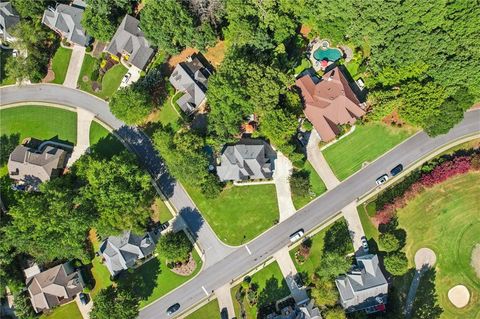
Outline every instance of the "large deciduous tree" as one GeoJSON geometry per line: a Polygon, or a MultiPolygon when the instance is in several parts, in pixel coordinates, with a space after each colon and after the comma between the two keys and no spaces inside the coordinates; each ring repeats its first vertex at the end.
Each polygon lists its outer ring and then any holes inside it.
{"type": "Polygon", "coordinates": [[[103,289],[94,297],[92,310],[90,314],[90,318],[95,319],[109,319],[113,318],[120,319],[136,319],[139,313],[139,299],[131,292],[127,290],[110,286],[104,289],[103,289]]]}
{"type": "Polygon", "coordinates": [[[170,261],[177,262],[183,262],[189,259],[189,255],[193,248],[192,244],[185,233],[183,231],[175,232],[169,232],[161,236],[158,245],[157,249],[160,254],[170,261]]]}
{"type": "Polygon", "coordinates": [[[82,24],[88,34],[97,39],[105,42],[110,41],[115,32],[116,29],[126,13],[130,13],[134,0],[86,0],[87,6],[83,15],[82,24]]]}
{"type": "Polygon", "coordinates": [[[139,89],[138,86],[134,85],[122,88],[116,91],[109,102],[110,109],[115,116],[128,124],[137,124],[143,121],[152,110],[153,106],[151,100],[151,95],[147,91],[139,89]]]}

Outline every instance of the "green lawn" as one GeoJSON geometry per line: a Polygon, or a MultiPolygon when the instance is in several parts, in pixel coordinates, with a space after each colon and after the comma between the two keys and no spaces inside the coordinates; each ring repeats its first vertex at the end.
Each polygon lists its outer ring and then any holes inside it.
{"type": "Polygon", "coordinates": [[[434,250],[437,256],[436,268],[437,272],[435,282],[440,304],[444,310],[442,318],[480,318],[480,281],[471,265],[471,256],[474,246],[480,243],[480,173],[476,172],[454,177],[443,183],[427,190],[408,203],[406,207],[398,211],[399,227],[405,229],[407,236],[405,251],[412,266],[415,252],[422,247],[428,247],[434,250]],[[448,290],[458,284],[463,284],[468,288],[471,294],[471,302],[464,308],[460,309],[454,308],[449,301],[447,295],[448,290]]]}
{"type": "Polygon", "coordinates": [[[123,144],[111,133],[100,124],[94,121],[91,122],[89,135],[90,139],[90,143],[92,151],[100,153],[104,157],[109,158],[114,155],[124,150],[123,144]]]}
{"type": "Polygon", "coordinates": [[[75,112],[53,107],[28,105],[24,106],[9,108],[0,110],[0,130],[1,134],[11,134],[20,133],[20,142],[27,137],[32,137],[43,140],[47,140],[51,139],[65,141],[75,144],[76,140],[77,114],[75,112]]]}
{"type": "Polygon", "coordinates": [[[95,58],[87,54],[86,53],[83,63],[78,82],[81,89],[97,96],[103,99],[108,99],[118,88],[124,75],[129,71],[120,63],[114,66],[105,73],[102,80],[102,89],[98,92],[94,92],[92,89],[92,80],[91,82],[92,75],[99,67],[95,58]]]}
{"type": "Polygon", "coordinates": [[[232,245],[239,245],[248,241],[254,238],[264,231],[271,227],[278,220],[279,216],[275,185],[271,184],[262,185],[240,186],[235,186],[229,185],[216,199],[208,199],[197,189],[190,186],[186,183],[182,183],[185,187],[204,217],[220,239],[226,243],[232,245]]]}
{"type": "MultiPolygon", "coordinates": [[[[277,262],[274,262],[252,275],[252,282],[258,285],[258,302],[255,306],[250,306],[246,298],[243,303],[245,305],[246,317],[248,319],[253,319],[257,318],[258,311],[263,306],[267,306],[276,301],[290,295],[289,289],[284,279],[277,262]]],[[[240,305],[236,298],[236,295],[242,284],[240,284],[232,288],[231,292],[234,305],[235,313],[237,318],[241,318],[240,314],[241,310],[240,305]]]]}
{"type": "Polygon", "coordinates": [[[175,90],[171,84],[167,81],[166,86],[167,96],[164,102],[158,111],[157,110],[152,119],[153,122],[160,122],[163,126],[171,125],[176,132],[180,127],[180,121],[182,117],[182,111],[175,102],[182,96],[182,93],[178,93],[173,99],[173,102],[171,98],[175,93],[175,90]]]}
{"type": "Polygon", "coordinates": [[[211,301],[202,307],[186,317],[184,318],[187,319],[211,319],[220,318],[220,312],[218,303],[216,299],[211,301]]]}
{"type": "Polygon", "coordinates": [[[15,84],[15,80],[7,78],[7,76],[5,72],[5,66],[8,56],[9,58],[12,54],[12,50],[0,48],[0,86],[3,85],[15,84]]]}
{"type": "Polygon", "coordinates": [[[52,67],[54,74],[55,72],[55,77],[52,83],[63,84],[65,79],[68,68],[69,62],[72,54],[72,50],[64,48],[59,46],[53,57],[52,62],[52,67]]]}
{"type": "MultiPolygon", "coordinates": [[[[94,286],[90,293],[90,295],[92,298],[101,290],[111,285],[113,283],[110,279],[110,274],[106,266],[101,263],[102,257],[96,256],[92,259],[91,266],[92,266],[90,270],[94,280],[94,286]]],[[[89,238],[92,244],[93,250],[94,252],[98,252],[99,250],[100,243],[97,237],[95,230],[91,229],[89,234],[89,238]]]]}
{"type": "Polygon", "coordinates": [[[77,305],[75,301],[56,308],[47,315],[43,314],[45,315],[40,316],[40,319],[83,319],[83,318],[77,305]]]}
{"type": "Polygon", "coordinates": [[[191,276],[181,276],[176,274],[167,268],[165,258],[160,256],[149,261],[140,267],[131,272],[123,272],[120,276],[119,283],[132,287],[134,293],[142,298],[139,306],[143,307],[151,303],[157,299],[171,291],[195,276],[200,270],[202,266],[202,262],[199,256],[195,250],[193,250],[193,255],[198,267],[191,276]]]}
{"type": "Polygon", "coordinates": [[[312,192],[311,196],[301,197],[296,196],[292,194],[292,198],[294,205],[297,210],[301,208],[317,197],[324,193],[327,190],[325,185],[313,167],[307,160],[301,170],[305,171],[309,173],[309,178],[312,192]]]}
{"type": "Polygon", "coordinates": [[[155,199],[154,210],[154,220],[158,220],[160,223],[164,223],[168,221],[174,217],[162,199],[158,198],[155,199]]]}
{"type": "Polygon", "coordinates": [[[99,142],[100,139],[105,138],[110,134],[110,132],[100,124],[96,121],[92,121],[90,127],[89,135],[90,145],[94,145],[99,142]]]}
{"type": "Polygon", "coordinates": [[[323,153],[326,159],[336,176],[342,181],[360,169],[365,162],[371,162],[410,136],[415,132],[411,129],[403,129],[390,127],[379,123],[369,123],[364,125],[357,125],[355,131],[341,140],[325,149],[323,153]]]}

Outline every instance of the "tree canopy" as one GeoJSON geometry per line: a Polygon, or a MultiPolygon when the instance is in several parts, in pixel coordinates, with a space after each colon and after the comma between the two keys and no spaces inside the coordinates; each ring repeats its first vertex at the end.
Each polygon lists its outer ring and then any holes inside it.
{"type": "Polygon", "coordinates": [[[142,122],[152,110],[153,107],[151,99],[151,95],[147,91],[139,89],[135,84],[127,87],[121,88],[115,92],[110,101],[109,104],[111,112],[119,119],[130,125],[142,122]]]}
{"type": "Polygon", "coordinates": [[[93,299],[93,307],[89,318],[96,319],[108,319],[112,318],[123,319],[136,319],[139,313],[139,299],[131,292],[125,289],[123,289],[116,287],[110,286],[101,290],[93,299]]]}
{"type": "Polygon", "coordinates": [[[183,262],[188,260],[190,252],[193,250],[193,246],[187,236],[183,231],[175,232],[169,232],[162,236],[160,238],[158,245],[158,252],[166,257],[169,261],[178,262],[176,261],[183,262]]]}

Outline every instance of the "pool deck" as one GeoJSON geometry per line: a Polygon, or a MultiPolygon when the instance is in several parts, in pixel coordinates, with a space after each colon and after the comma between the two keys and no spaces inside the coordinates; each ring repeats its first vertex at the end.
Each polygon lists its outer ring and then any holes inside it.
{"type": "MultiPolygon", "coordinates": [[[[321,61],[318,61],[314,56],[314,52],[322,47],[322,43],[327,40],[321,39],[323,40],[318,39],[314,39],[311,43],[310,53],[309,55],[309,59],[312,64],[315,71],[322,71],[326,68],[322,68],[321,63],[321,61]]],[[[343,53],[339,48],[327,46],[329,47],[326,49],[336,49],[343,53]]],[[[332,61],[329,61],[327,67],[333,63],[332,61]]]]}

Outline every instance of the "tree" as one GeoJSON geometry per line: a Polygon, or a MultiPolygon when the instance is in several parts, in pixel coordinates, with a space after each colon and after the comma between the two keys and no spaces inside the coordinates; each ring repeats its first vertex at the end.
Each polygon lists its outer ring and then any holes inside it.
{"type": "Polygon", "coordinates": [[[85,244],[86,235],[92,220],[92,209],[88,202],[79,203],[79,193],[73,185],[75,181],[72,175],[69,175],[54,179],[40,185],[41,193],[18,197],[17,203],[10,207],[9,214],[11,221],[4,229],[6,240],[11,242],[19,252],[23,252],[35,257],[38,262],[47,262],[58,259],[80,258],[85,261],[89,260],[85,244]]]}
{"type": "Polygon", "coordinates": [[[332,278],[321,277],[316,280],[314,288],[311,289],[311,295],[317,305],[327,307],[334,306],[338,301],[339,296],[338,291],[336,287],[332,278]]]}
{"type": "Polygon", "coordinates": [[[316,275],[321,278],[332,279],[337,276],[344,273],[350,269],[351,265],[351,261],[350,259],[336,253],[327,252],[323,254],[323,255],[320,261],[319,266],[316,271],[316,275]]]}
{"type": "Polygon", "coordinates": [[[17,11],[22,18],[36,18],[40,19],[45,9],[50,5],[56,2],[49,0],[39,0],[35,1],[27,0],[12,0],[12,5],[17,11]]]}
{"type": "Polygon", "coordinates": [[[309,178],[309,172],[305,171],[294,170],[290,178],[290,187],[293,195],[295,196],[302,197],[306,197],[310,195],[311,190],[311,186],[309,178]]]}
{"type": "Polygon", "coordinates": [[[405,274],[408,270],[408,261],[406,256],[405,253],[401,252],[395,252],[388,254],[384,259],[384,264],[387,271],[391,274],[395,276],[400,276],[405,274]]]}
{"type": "Polygon", "coordinates": [[[386,232],[388,233],[382,233],[379,237],[379,242],[384,251],[389,252],[397,251],[400,247],[400,242],[398,238],[392,233],[390,232],[386,232]]]}
{"type": "Polygon", "coordinates": [[[160,254],[164,255],[167,260],[175,262],[182,262],[187,261],[192,250],[193,246],[186,234],[182,231],[174,233],[175,232],[169,232],[162,236],[160,238],[157,249],[160,254]]]}
{"type": "Polygon", "coordinates": [[[323,317],[326,319],[345,319],[347,318],[344,310],[340,306],[336,306],[332,308],[329,308],[322,313],[323,317]]]}
{"type": "Polygon", "coordinates": [[[108,159],[97,159],[91,156],[85,156],[76,162],[76,166],[75,173],[86,182],[81,189],[82,201],[91,203],[95,208],[99,215],[95,226],[101,234],[110,234],[119,233],[126,229],[132,229],[142,232],[150,214],[150,207],[153,200],[153,189],[150,180],[150,176],[138,166],[138,163],[134,155],[124,150],[123,152],[108,159]]]}
{"type": "Polygon", "coordinates": [[[33,310],[31,303],[29,299],[26,295],[25,293],[17,293],[15,294],[14,295],[14,300],[15,306],[14,310],[15,316],[19,319],[33,319],[37,318],[37,317],[33,310]]]}
{"type": "Polygon", "coordinates": [[[133,0],[86,0],[86,8],[83,14],[82,23],[87,33],[98,40],[106,42],[110,41],[116,29],[126,13],[130,13],[133,0]]]}
{"type": "Polygon", "coordinates": [[[131,125],[133,124],[137,124],[145,120],[146,116],[150,113],[153,107],[150,93],[143,90],[140,90],[139,87],[134,85],[122,88],[116,91],[112,97],[109,104],[112,113],[118,118],[131,125]]]}
{"type": "Polygon", "coordinates": [[[346,221],[344,219],[335,222],[326,232],[324,240],[324,253],[333,252],[339,255],[344,256],[352,251],[352,241],[350,237],[350,233],[346,221]]]}
{"type": "Polygon", "coordinates": [[[20,135],[19,133],[15,133],[10,135],[2,134],[0,137],[0,166],[4,166],[8,161],[10,153],[19,145],[20,141],[20,135]]]}
{"type": "Polygon", "coordinates": [[[134,296],[132,292],[116,287],[110,286],[101,290],[93,299],[93,307],[89,318],[96,319],[108,319],[112,318],[121,319],[136,319],[139,313],[139,301],[138,297],[134,296]]]}

